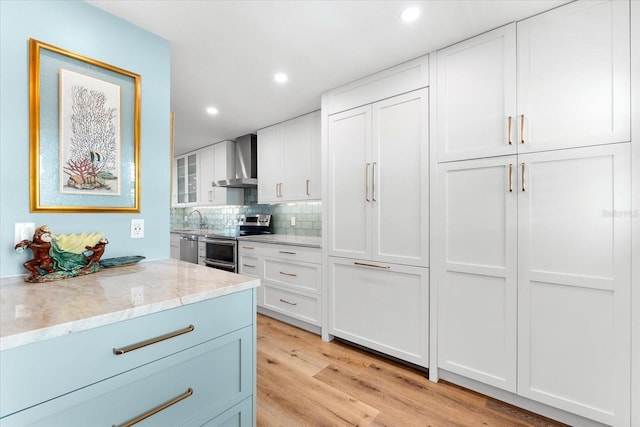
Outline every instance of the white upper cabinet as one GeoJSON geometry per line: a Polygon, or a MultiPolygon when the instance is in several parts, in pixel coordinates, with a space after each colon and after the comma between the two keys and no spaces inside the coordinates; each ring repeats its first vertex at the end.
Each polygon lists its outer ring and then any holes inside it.
{"type": "Polygon", "coordinates": [[[243,204],[244,200],[244,190],[237,188],[230,188],[216,187],[212,186],[212,182],[223,180],[235,175],[235,149],[233,141],[223,141],[198,150],[198,159],[199,163],[198,174],[199,195],[198,200],[198,205],[204,206],[209,205],[234,205],[243,204]]]}
{"type": "Polygon", "coordinates": [[[428,98],[428,89],[421,89],[358,108],[328,116],[328,182],[329,190],[328,211],[329,255],[365,259],[426,267],[428,263],[428,98]]]}
{"type": "Polygon", "coordinates": [[[621,142],[630,141],[630,55],[629,3],[624,1],[578,1],[495,30],[444,49],[437,53],[436,75],[438,162],[621,142]]]}
{"type": "Polygon", "coordinates": [[[279,203],[293,201],[316,200],[321,198],[320,175],[320,112],[318,111],[258,131],[258,203],[279,203]]]}
{"type": "Polygon", "coordinates": [[[197,152],[193,152],[184,155],[178,156],[174,159],[174,164],[172,202],[173,206],[186,206],[195,204],[198,200],[198,157],[197,152]]]}
{"type": "Polygon", "coordinates": [[[630,141],[630,42],[629,3],[625,1],[578,1],[517,23],[518,49],[518,80],[519,152],[525,152],[630,141]]]}
{"type": "Polygon", "coordinates": [[[489,32],[437,52],[437,112],[438,162],[469,158],[475,158],[516,153],[517,149],[515,128],[516,123],[516,30],[515,23],[489,32]]]}

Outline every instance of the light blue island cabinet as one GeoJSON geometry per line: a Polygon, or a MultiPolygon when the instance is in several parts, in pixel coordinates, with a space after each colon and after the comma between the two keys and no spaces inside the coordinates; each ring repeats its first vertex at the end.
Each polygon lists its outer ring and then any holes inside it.
{"type": "Polygon", "coordinates": [[[37,426],[255,426],[255,393],[256,289],[260,280],[175,260],[164,260],[105,270],[89,276],[44,284],[26,284],[19,278],[1,279],[0,370],[0,425],[5,427],[30,425],[37,426]]]}

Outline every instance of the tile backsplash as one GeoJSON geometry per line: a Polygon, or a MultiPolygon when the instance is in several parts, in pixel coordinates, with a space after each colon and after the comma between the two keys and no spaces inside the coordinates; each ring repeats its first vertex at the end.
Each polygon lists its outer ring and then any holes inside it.
{"type": "Polygon", "coordinates": [[[208,230],[231,231],[237,228],[237,216],[241,214],[252,214],[259,213],[272,215],[274,233],[307,236],[321,236],[321,218],[322,206],[321,202],[309,202],[287,203],[272,205],[265,205],[257,204],[257,189],[245,189],[244,206],[197,206],[185,208],[171,208],[170,215],[170,228],[198,228],[200,219],[195,210],[200,212],[208,230]],[[291,216],[295,217],[295,226],[291,226],[291,216]]]}

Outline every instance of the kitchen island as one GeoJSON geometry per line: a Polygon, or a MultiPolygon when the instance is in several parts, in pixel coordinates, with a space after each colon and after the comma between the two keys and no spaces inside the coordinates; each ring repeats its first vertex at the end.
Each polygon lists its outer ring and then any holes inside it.
{"type": "Polygon", "coordinates": [[[98,273],[57,282],[28,284],[20,277],[0,278],[0,421],[3,426],[22,425],[131,425],[133,421],[145,419],[144,425],[208,425],[234,419],[241,425],[253,425],[255,421],[255,290],[260,280],[171,259],[114,268],[106,268],[98,273]]]}

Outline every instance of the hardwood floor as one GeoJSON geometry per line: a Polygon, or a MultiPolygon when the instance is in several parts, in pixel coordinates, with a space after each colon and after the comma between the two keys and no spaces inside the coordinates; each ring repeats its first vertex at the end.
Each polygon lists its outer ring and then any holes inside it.
{"type": "Polygon", "coordinates": [[[336,341],[325,344],[318,336],[262,315],[258,315],[257,366],[257,425],[262,427],[281,426],[403,426],[564,426],[562,424],[446,382],[435,383],[429,382],[424,373],[336,341]]]}

